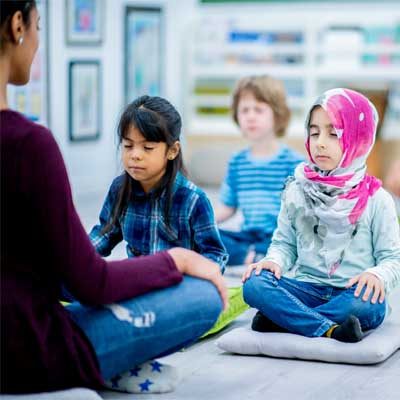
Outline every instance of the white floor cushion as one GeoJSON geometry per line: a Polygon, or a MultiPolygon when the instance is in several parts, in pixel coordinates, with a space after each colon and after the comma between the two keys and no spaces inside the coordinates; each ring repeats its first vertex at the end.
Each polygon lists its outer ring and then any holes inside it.
{"type": "Polygon", "coordinates": [[[387,323],[378,330],[372,333],[358,343],[344,343],[334,340],[326,338],[309,338],[298,335],[286,333],[261,333],[252,331],[250,328],[238,328],[229,332],[218,339],[217,344],[221,349],[229,352],[247,355],[263,355],[284,358],[292,358],[354,364],[371,364],[378,363],[383,361],[400,348],[400,325],[387,323]]]}
{"type": "Polygon", "coordinates": [[[33,394],[21,395],[0,395],[0,400],[102,400],[100,396],[94,391],[84,388],[74,388],[69,390],[50,392],[33,394]]]}
{"type": "Polygon", "coordinates": [[[253,331],[248,327],[237,328],[228,332],[217,340],[217,346],[223,350],[233,353],[245,355],[262,355],[283,358],[290,358],[352,364],[375,364],[383,361],[400,348],[400,307],[398,306],[400,290],[396,290],[396,295],[391,297],[394,308],[393,312],[381,326],[366,336],[360,343],[343,343],[335,340],[322,337],[318,338],[310,338],[288,333],[275,333],[271,332],[261,333],[253,331]]]}

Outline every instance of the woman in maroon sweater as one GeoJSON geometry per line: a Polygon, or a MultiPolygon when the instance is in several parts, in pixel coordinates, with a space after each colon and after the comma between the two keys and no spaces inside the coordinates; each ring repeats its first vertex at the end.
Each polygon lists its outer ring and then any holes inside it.
{"type": "Polygon", "coordinates": [[[98,256],[91,244],[75,210],[65,167],[58,146],[47,129],[28,120],[20,114],[8,109],[6,91],[7,83],[19,85],[27,84],[32,61],[38,46],[38,14],[35,1],[1,1],[0,89],[1,170],[1,392],[34,392],[54,390],[76,386],[101,387],[108,378],[118,387],[118,375],[149,359],[175,350],[193,341],[212,326],[227,301],[226,290],[218,266],[192,251],[177,248],[151,256],[108,262],[98,256]],[[62,284],[83,304],[76,304],[67,309],[59,303],[62,284]]]}

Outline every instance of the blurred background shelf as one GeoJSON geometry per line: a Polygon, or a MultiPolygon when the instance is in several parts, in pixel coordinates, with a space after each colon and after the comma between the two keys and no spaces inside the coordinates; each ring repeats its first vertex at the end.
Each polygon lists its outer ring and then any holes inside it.
{"type": "Polygon", "coordinates": [[[400,133],[400,9],[386,4],[371,11],[357,7],[347,9],[339,7],[328,12],[315,11],[301,12],[291,7],[283,7],[261,12],[261,6],[252,13],[243,11],[240,7],[227,7],[217,15],[213,7],[203,7],[199,16],[189,23],[184,60],[184,110],[186,139],[191,164],[197,165],[196,156],[203,157],[207,147],[214,147],[208,154],[215,154],[214,159],[200,170],[190,167],[196,180],[208,182],[207,174],[211,174],[214,182],[218,184],[222,177],[225,166],[229,154],[246,143],[241,141],[239,129],[232,121],[230,108],[232,91],[237,80],[243,76],[267,74],[280,79],[284,82],[292,116],[285,141],[300,151],[304,151],[304,124],[305,114],[316,97],[329,88],[338,87],[354,88],[368,95],[377,107],[381,119],[376,147],[369,161],[369,171],[381,177],[385,164],[384,154],[388,149],[380,141],[385,138],[387,143],[396,143],[395,147],[400,155],[397,138],[400,133]]]}

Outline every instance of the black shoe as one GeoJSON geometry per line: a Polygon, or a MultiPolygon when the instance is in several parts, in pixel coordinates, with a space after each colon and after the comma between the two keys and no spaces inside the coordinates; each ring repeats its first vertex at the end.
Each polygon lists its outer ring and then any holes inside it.
{"type": "Polygon", "coordinates": [[[264,315],[259,310],[254,317],[252,321],[251,329],[258,332],[286,332],[288,331],[276,324],[264,315]]]}
{"type": "Polygon", "coordinates": [[[349,343],[353,343],[361,341],[363,337],[363,333],[358,318],[351,314],[345,321],[334,329],[330,337],[339,341],[349,343]]]}

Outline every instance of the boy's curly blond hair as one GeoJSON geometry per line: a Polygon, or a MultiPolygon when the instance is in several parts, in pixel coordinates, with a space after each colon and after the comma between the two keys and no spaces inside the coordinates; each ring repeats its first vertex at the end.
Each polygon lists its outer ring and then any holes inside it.
{"type": "Polygon", "coordinates": [[[238,81],[233,92],[232,107],[234,121],[239,125],[237,117],[238,106],[241,96],[245,93],[251,93],[258,101],[267,103],[271,108],[273,112],[274,118],[275,133],[277,137],[281,137],[285,135],[290,117],[290,112],[286,100],[286,94],[283,82],[267,75],[261,75],[259,76],[252,76],[243,78],[238,81]]]}

